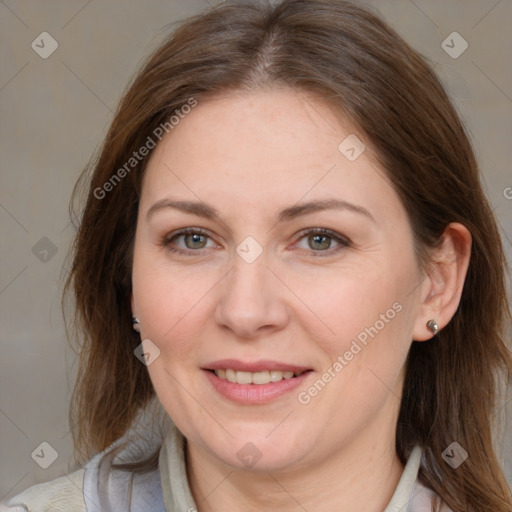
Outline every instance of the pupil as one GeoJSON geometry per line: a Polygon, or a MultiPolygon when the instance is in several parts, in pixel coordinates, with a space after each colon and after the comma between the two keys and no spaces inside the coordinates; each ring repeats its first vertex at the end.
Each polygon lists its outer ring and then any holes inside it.
{"type": "Polygon", "coordinates": [[[328,236],[323,235],[314,235],[310,236],[310,241],[313,241],[314,244],[320,244],[319,245],[320,247],[317,246],[317,250],[318,248],[324,249],[328,249],[330,245],[330,241],[328,236]]]}
{"type": "Polygon", "coordinates": [[[204,243],[204,236],[199,234],[198,234],[187,235],[186,240],[187,242],[191,242],[190,244],[188,243],[186,244],[187,246],[192,245],[193,247],[191,248],[197,248],[197,245],[200,245],[200,247],[203,247],[204,243]],[[203,245],[201,245],[201,242],[203,242],[203,245]]]}

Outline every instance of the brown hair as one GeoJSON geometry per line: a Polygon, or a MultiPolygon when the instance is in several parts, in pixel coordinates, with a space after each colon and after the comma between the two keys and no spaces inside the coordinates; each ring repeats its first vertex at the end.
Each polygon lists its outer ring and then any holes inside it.
{"type": "Polygon", "coordinates": [[[437,77],[425,60],[385,23],[368,10],[345,0],[287,0],[274,6],[257,2],[226,3],[188,20],[151,56],[123,97],[99,155],[82,177],[90,182],[86,205],[73,249],[73,265],[65,290],[73,290],[76,301],[75,325],[83,335],[79,372],[71,414],[76,450],[86,456],[108,446],[126,431],[139,409],[155,395],[146,369],[132,353],[141,340],[131,327],[131,260],[142,177],[148,158],[140,161],[100,199],[97,192],[147,141],[147,137],[192,98],[199,102],[219,93],[248,90],[264,86],[282,85],[313,94],[344,114],[366,136],[406,208],[415,235],[420,263],[428,265],[429,249],[436,247],[447,224],[458,221],[468,227],[473,239],[470,263],[458,311],[434,342],[412,343],[406,366],[405,381],[396,434],[396,452],[404,464],[415,444],[425,449],[420,476],[421,481],[436,492],[455,511],[510,511],[510,494],[493,447],[492,431],[498,370],[512,368],[512,359],[503,337],[510,316],[505,291],[505,260],[495,220],[481,187],[477,163],[463,125],[437,77]],[[470,456],[456,471],[443,461],[441,453],[456,440],[470,456]]]}

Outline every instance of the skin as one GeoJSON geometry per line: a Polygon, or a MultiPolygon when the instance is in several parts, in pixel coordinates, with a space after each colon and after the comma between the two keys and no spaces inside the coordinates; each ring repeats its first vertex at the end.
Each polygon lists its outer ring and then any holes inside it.
{"type": "Polygon", "coordinates": [[[186,438],[188,480],[199,511],[241,510],[376,511],[385,509],[404,470],[395,453],[395,427],[399,409],[405,360],[413,339],[423,341],[433,337],[425,322],[434,317],[442,328],[456,311],[469,259],[470,235],[463,226],[451,223],[427,273],[418,266],[408,216],[383,170],[378,165],[366,138],[324,103],[305,94],[278,88],[230,94],[199,103],[154,150],[144,178],[134,248],[132,311],[140,319],[141,339],[150,339],[161,355],[147,368],[161,404],[186,438]],[[301,387],[267,404],[237,404],[216,393],[200,369],[209,362],[226,357],[249,361],[272,359],[313,369],[301,387]],[[298,402],[297,393],[308,390],[366,328],[372,326],[397,302],[402,308],[307,405],[298,402]],[[276,212],[295,204],[335,197],[367,210],[370,216],[349,209],[316,211],[277,224],[276,212]],[[209,203],[219,214],[209,220],[171,207],[148,210],[156,203],[166,199],[209,203]],[[356,160],[351,162],[337,149],[341,141],[354,132],[367,148],[356,160]],[[236,247],[250,235],[264,251],[250,264],[237,254],[236,247]],[[310,228],[326,228],[351,242],[344,246],[332,238],[312,240],[300,232],[310,228]],[[263,456],[253,467],[246,467],[236,453],[250,441],[263,456]],[[203,228],[208,236],[198,242],[175,233],[182,228],[203,228]],[[192,254],[177,254],[169,248],[186,249],[192,254]]]}

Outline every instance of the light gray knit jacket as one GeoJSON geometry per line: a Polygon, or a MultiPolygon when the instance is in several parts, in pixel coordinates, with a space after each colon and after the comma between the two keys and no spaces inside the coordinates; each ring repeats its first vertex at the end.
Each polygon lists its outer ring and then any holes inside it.
{"type": "MultiPolygon", "coordinates": [[[[33,486],[5,503],[0,503],[0,512],[196,512],[196,506],[188,484],[185,464],[184,437],[171,422],[148,422],[146,415],[125,436],[91,459],[84,468],[52,481],[33,486]],[[112,469],[112,462],[140,460],[141,454],[150,454],[160,447],[159,466],[153,472],[142,475],[112,469]],[[131,443],[114,457],[112,450],[129,437],[131,443]]],[[[411,454],[392,498],[383,512],[431,512],[434,494],[416,479],[422,456],[422,450],[417,446],[411,454]]]]}

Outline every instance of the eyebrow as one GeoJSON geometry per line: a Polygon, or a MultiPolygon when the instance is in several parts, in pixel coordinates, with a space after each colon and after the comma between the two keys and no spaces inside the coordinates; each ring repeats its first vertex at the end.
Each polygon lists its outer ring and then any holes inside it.
{"type": "MultiPolygon", "coordinates": [[[[331,209],[342,210],[347,210],[364,216],[375,222],[374,218],[367,209],[343,200],[331,198],[333,199],[328,199],[312,201],[300,204],[293,205],[282,210],[277,215],[277,222],[283,222],[292,220],[298,217],[312,213],[331,209]]],[[[146,221],[157,211],[169,208],[175,209],[204,218],[213,219],[219,216],[219,212],[211,206],[203,202],[185,201],[177,201],[169,199],[162,199],[153,204],[148,210],[146,217],[146,221]]]]}

